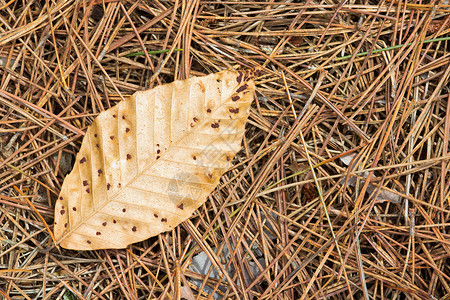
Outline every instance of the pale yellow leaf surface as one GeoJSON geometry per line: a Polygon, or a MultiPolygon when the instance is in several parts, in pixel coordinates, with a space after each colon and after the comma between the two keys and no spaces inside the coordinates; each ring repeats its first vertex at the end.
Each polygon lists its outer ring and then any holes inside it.
{"type": "Polygon", "coordinates": [[[159,86],[151,90],[138,92],[119,104],[99,114],[87,131],[71,173],[65,178],[55,208],[55,235],[58,245],[68,249],[85,250],[115,248],[122,248],[172,229],[190,217],[217,185],[222,174],[230,168],[232,159],[240,149],[245,125],[253,97],[255,86],[250,78],[253,72],[223,71],[203,77],[196,77],[159,86]]]}

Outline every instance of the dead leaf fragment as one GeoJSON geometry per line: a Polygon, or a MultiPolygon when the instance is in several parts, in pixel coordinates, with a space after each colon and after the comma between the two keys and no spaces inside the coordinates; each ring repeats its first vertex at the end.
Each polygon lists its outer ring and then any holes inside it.
{"type": "Polygon", "coordinates": [[[65,179],[55,206],[55,236],[58,244],[64,248],[80,250],[123,248],[130,244],[144,240],[173,228],[190,217],[217,185],[221,176],[231,165],[232,158],[239,151],[255,88],[251,76],[254,72],[225,71],[203,77],[196,77],[157,87],[151,90],[137,92],[126,100],[100,114],[88,129],[72,170],[65,179]]]}

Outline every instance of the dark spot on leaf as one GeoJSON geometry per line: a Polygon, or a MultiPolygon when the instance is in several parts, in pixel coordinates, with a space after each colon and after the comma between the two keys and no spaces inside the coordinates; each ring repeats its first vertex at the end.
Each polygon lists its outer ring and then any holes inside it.
{"type": "Polygon", "coordinates": [[[62,209],[65,209],[64,206],[65,205],[62,205],[62,209]]]}
{"type": "Polygon", "coordinates": [[[196,160],[196,156],[193,156],[193,160],[196,160]]]}
{"type": "Polygon", "coordinates": [[[130,160],[131,159],[131,155],[129,154],[127,154],[126,157],[127,160],[130,160]]]}
{"type": "Polygon", "coordinates": [[[103,173],[101,169],[98,169],[98,176],[99,176],[103,173]]]}
{"type": "Polygon", "coordinates": [[[158,147],[161,145],[157,144],[155,145],[158,147]]]}
{"type": "Polygon", "coordinates": [[[107,190],[110,190],[111,186],[110,183],[107,183],[107,190]]]}
{"type": "Polygon", "coordinates": [[[211,109],[208,108],[207,111],[207,113],[211,113],[211,109]]]}
{"type": "Polygon", "coordinates": [[[125,119],[125,116],[123,114],[122,119],[125,119]]]}
{"type": "Polygon", "coordinates": [[[86,243],[91,244],[91,241],[89,240],[86,241],[88,242],[86,243]]]}
{"type": "Polygon", "coordinates": [[[211,126],[213,128],[219,128],[219,124],[217,123],[212,123],[211,126]]]}
{"type": "Polygon", "coordinates": [[[97,230],[96,235],[101,235],[101,232],[98,232],[97,230]]]}
{"type": "Polygon", "coordinates": [[[118,183],[118,188],[121,188],[121,183],[118,183]]]}
{"type": "Polygon", "coordinates": [[[158,154],[161,152],[158,148],[157,153],[158,154]]]}
{"type": "Polygon", "coordinates": [[[158,214],[155,213],[154,216],[156,218],[158,218],[158,214]]]}
{"type": "Polygon", "coordinates": [[[66,229],[68,227],[68,223],[65,223],[64,226],[66,229]]]}
{"type": "Polygon", "coordinates": [[[208,177],[211,178],[214,176],[212,174],[208,174],[208,177]]]}
{"type": "Polygon", "coordinates": [[[178,205],[177,208],[181,209],[182,211],[184,208],[184,204],[182,203],[178,205]]]}
{"type": "Polygon", "coordinates": [[[80,164],[82,164],[86,162],[86,158],[84,157],[80,160],[80,164]]]}
{"type": "Polygon", "coordinates": [[[236,79],[237,81],[237,83],[241,83],[243,74],[241,71],[238,71],[238,75],[236,79]]]}
{"type": "Polygon", "coordinates": [[[235,114],[239,113],[239,108],[229,108],[229,110],[230,112],[235,114]]]}
{"type": "Polygon", "coordinates": [[[114,118],[116,118],[116,115],[114,114],[111,116],[114,118]]]}
{"type": "Polygon", "coordinates": [[[97,134],[94,134],[94,137],[97,137],[97,134]]]}
{"type": "Polygon", "coordinates": [[[159,159],[160,157],[161,156],[156,156],[156,159],[159,159]]]}
{"type": "Polygon", "coordinates": [[[190,123],[190,127],[194,127],[195,126],[194,123],[190,123]]]}
{"type": "Polygon", "coordinates": [[[126,208],[123,208],[122,211],[123,212],[125,213],[126,212],[126,208]]]}
{"type": "Polygon", "coordinates": [[[220,79],[216,79],[216,82],[219,83],[222,81],[220,79]]]}
{"type": "Polygon", "coordinates": [[[63,197],[61,196],[58,198],[61,200],[63,200],[63,197]]]}
{"type": "Polygon", "coordinates": [[[83,186],[87,186],[88,185],[88,181],[87,180],[83,180],[82,184],[83,182],[83,186]]]}
{"type": "Polygon", "coordinates": [[[226,158],[227,161],[230,161],[231,159],[228,155],[226,158]]]}
{"type": "Polygon", "coordinates": [[[127,134],[130,130],[129,128],[126,128],[125,132],[126,131],[127,134]]]}
{"type": "Polygon", "coordinates": [[[193,118],[194,122],[198,122],[198,118],[195,117],[193,118]]]}
{"type": "Polygon", "coordinates": [[[99,148],[99,144],[96,144],[96,148],[99,148]]]}
{"type": "Polygon", "coordinates": [[[136,232],[137,230],[136,226],[133,226],[132,229],[133,232],[136,232]]]}
{"type": "Polygon", "coordinates": [[[112,141],[114,139],[114,135],[111,135],[110,138],[112,141]]]}
{"type": "Polygon", "coordinates": [[[107,222],[103,222],[102,225],[102,226],[106,226],[107,224],[107,222]]]}
{"type": "Polygon", "coordinates": [[[117,221],[115,220],[113,220],[114,225],[117,221]]]}
{"type": "Polygon", "coordinates": [[[161,222],[167,222],[167,218],[163,218],[162,217],[161,222]]]}
{"type": "Polygon", "coordinates": [[[249,87],[247,86],[249,85],[245,84],[241,86],[235,91],[238,93],[243,91],[247,89],[249,87]]]}
{"type": "Polygon", "coordinates": [[[233,99],[231,100],[235,102],[239,100],[241,98],[237,95],[235,96],[234,96],[230,99],[233,99]]]}
{"type": "Polygon", "coordinates": [[[60,212],[61,215],[64,215],[65,214],[65,210],[63,208],[60,212]]]}
{"type": "Polygon", "coordinates": [[[75,207],[71,208],[74,210],[72,211],[77,211],[77,208],[75,207]]]}
{"type": "Polygon", "coordinates": [[[86,190],[87,193],[90,193],[90,189],[88,187],[86,190]]]}

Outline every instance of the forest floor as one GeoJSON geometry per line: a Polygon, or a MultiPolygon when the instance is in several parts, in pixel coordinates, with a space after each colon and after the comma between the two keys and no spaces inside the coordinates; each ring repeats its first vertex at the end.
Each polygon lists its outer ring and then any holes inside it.
{"type": "Polygon", "coordinates": [[[450,6],[448,1],[348,1],[207,1],[45,0],[16,1],[0,0],[0,299],[384,299],[450,299],[450,184],[449,165],[450,107],[450,6]],[[66,174],[71,171],[84,134],[96,115],[137,91],[178,80],[228,69],[244,70],[255,67],[260,70],[243,146],[213,193],[191,218],[170,231],[120,250],[71,251],[55,246],[53,234],[54,206],[66,174]]]}

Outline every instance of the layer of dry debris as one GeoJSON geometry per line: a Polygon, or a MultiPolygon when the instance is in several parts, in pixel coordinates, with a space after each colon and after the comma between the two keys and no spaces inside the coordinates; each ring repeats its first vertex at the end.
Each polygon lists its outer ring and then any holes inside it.
{"type": "Polygon", "coordinates": [[[450,294],[449,174],[450,88],[449,1],[407,3],[403,1],[321,1],[287,2],[189,1],[46,0],[14,1],[0,0],[0,294],[7,299],[207,299],[379,299],[436,299],[450,294]],[[76,252],[56,248],[52,238],[53,206],[64,178],[70,170],[86,129],[96,115],[134,92],[171,81],[231,68],[244,69],[258,66],[261,71],[243,148],[215,191],[193,217],[172,231],[122,250],[76,252]]]}

